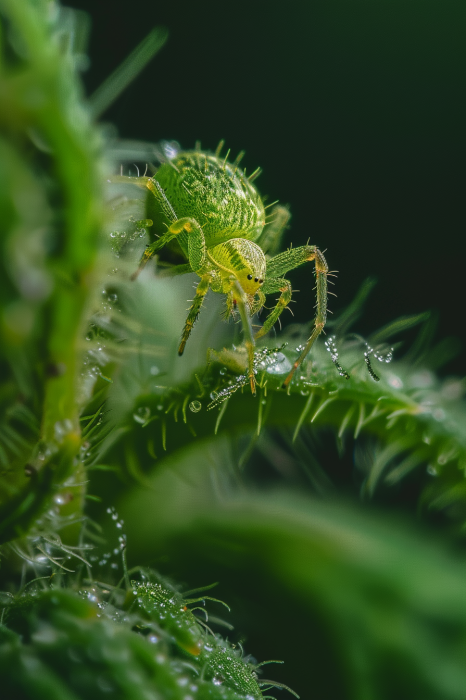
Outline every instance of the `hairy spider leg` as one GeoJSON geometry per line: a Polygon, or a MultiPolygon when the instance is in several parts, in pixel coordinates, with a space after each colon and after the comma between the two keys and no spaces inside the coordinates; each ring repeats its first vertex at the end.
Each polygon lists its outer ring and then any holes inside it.
{"type": "Polygon", "coordinates": [[[188,239],[188,255],[190,263],[190,269],[195,272],[201,269],[205,263],[206,248],[204,235],[201,227],[195,219],[188,217],[184,217],[172,223],[164,234],[146,248],[141,258],[138,269],[130,278],[134,281],[150,259],[169,242],[181,233],[186,232],[189,234],[188,239]]]}
{"type": "MultiPolygon", "coordinates": [[[[228,301],[231,295],[231,306],[236,306],[239,312],[243,328],[245,344],[248,356],[248,375],[252,392],[255,396],[255,378],[253,366],[254,364],[254,349],[255,345],[251,322],[251,310],[249,309],[248,298],[237,278],[232,275],[231,280],[231,292],[227,297],[228,301]]],[[[187,317],[183,331],[178,353],[181,357],[183,353],[195,322],[200,312],[205,297],[211,285],[212,279],[211,272],[200,275],[200,281],[197,286],[195,295],[187,317]]],[[[191,266],[179,265],[179,272],[175,269],[175,275],[191,271],[191,266]]],[[[265,297],[260,291],[261,306],[265,297]]]]}
{"type": "Polygon", "coordinates": [[[241,319],[243,328],[245,345],[248,355],[248,373],[252,394],[256,395],[255,383],[256,385],[253,366],[254,362],[254,349],[255,345],[251,322],[250,312],[248,306],[247,296],[238,280],[234,277],[232,280],[232,292],[233,292],[241,319]]]}
{"type": "Polygon", "coordinates": [[[306,262],[315,261],[316,284],[317,294],[317,308],[314,327],[313,331],[304,349],[284,382],[284,386],[288,385],[292,378],[294,373],[309,352],[313,344],[322,331],[326,321],[327,311],[327,279],[328,267],[322,252],[315,246],[309,245],[287,250],[267,261],[267,272],[265,282],[261,291],[266,294],[281,292],[279,299],[255,337],[259,338],[263,336],[270,330],[290,301],[292,292],[290,282],[281,276],[306,262]]]}
{"type": "Polygon", "coordinates": [[[187,317],[182,335],[181,341],[179,346],[178,353],[181,357],[183,353],[188,339],[195,322],[199,314],[206,294],[210,286],[211,275],[207,273],[201,277],[199,284],[197,286],[195,295],[187,317]]]}
{"type": "Polygon", "coordinates": [[[303,361],[309,352],[312,346],[322,331],[325,325],[327,316],[327,282],[328,266],[322,252],[315,246],[305,246],[309,252],[309,256],[305,259],[309,261],[315,260],[316,288],[317,303],[316,306],[316,313],[313,330],[303,350],[285,380],[283,386],[287,387],[292,379],[296,370],[303,361]]]}
{"type": "Polygon", "coordinates": [[[283,311],[288,305],[292,297],[292,290],[290,282],[284,278],[267,277],[263,287],[263,293],[266,295],[272,293],[281,292],[280,296],[275,306],[267,317],[263,325],[255,336],[255,340],[266,335],[276,322],[283,311]]]}
{"type": "Polygon", "coordinates": [[[166,232],[146,248],[140,261],[139,266],[135,273],[131,277],[132,280],[136,279],[141,271],[152,257],[175,237],[184,232],[188,232],[188,257],[191,270],[197,272],[205,265],[206,247],[204,234],[200,225],[194,218],[189,217],[177,218],[176,214],[163,189],[158,181],[148,177],[146,184],[147,187],[158,201],[164,214],[171,223],[166,232]]]}

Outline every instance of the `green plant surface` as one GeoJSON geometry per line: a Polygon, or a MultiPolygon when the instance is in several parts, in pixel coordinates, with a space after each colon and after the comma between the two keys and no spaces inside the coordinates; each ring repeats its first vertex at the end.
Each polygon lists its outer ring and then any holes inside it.
{"type": "Polygon", "coordinates": [[[189,697],[235,700],[241,698],[238,694],[197,679],[187,664],[163,654],[159,649],[157,654],[141,636],[132,632],[129,624],[117,623],[102,613],[102,608],[68,591],[53,590],[42,592],[10,612],[9,629],[0,629],[0,666],[4,680],[3,692],[10,694],[5,697],[23,697],[52,698],[69,700],[80,698],[100,698],[104,692],[116,698],[133,698],[137,700],[155,700],[166,696],[179,700],[189,697]]]}
{"type": "Polygon", "coordinates": [[[0,5],[3,39],[0,60],[0,78],[2,93],[1,176],[2,259],[4,283],[2,287],[2,358],[8,379],[5,385],[10,397],[3,419],[3,472],[0,514],[0,539],[4,542],[25,532],[46,507],[56,488],[77,471],[73,461],[80,447],[78,384],[82,362],[81,339],[87,324],[87,307],[95,291],[92,281],[103,211],[101,195],[103,171],[100,158],[101,141],[83,105],[80,87],[76,77],[76,58],[73,54],[72,33],[67,36],[58,20],[59,7],[53,2],[19,3],[4,0],[0,5]]]}
{"type": "MultiPolygon", "coordinates": [[[[78,75],[85,62],[87,18],[49,0],[0,0],[0,267],[0,665],[3,695],[28,700],[95,698],[199,700],[259,700],[296,692],[304,698],[363,700],[402,698],[461,700],[465,686],[466,606],[463,537],[466,514],[465,379],[441,378],[441,365],[457,348],[450,338],[433,345],[433,323],[427,313],[402,318],[364,338],[354,332],[373,282],[367,281],[354,301],[329,324],[285,389],[284,383],[312,335],[313,319],[261,338],[258,316],[251,319],[259,343],[248,356],[240,323],[224,323],[220,295],[208,295],[182,359],[177,351],[195,276],[172,266],[178,252],[169,246],[133,280],[146,243],[154,245],[154,204],[144,178],[124,175],[145,161],[151,176],[177,144],[118,141],[112,129],[95,122],[166,41],[166,30],[153,29],[117,71],[87,100],[78,75]],[[266,674],[262,666],[277,658],[286,663],[266,674]],[[209,595],[218,581],[219,598],[209,595]]],[[[289,220],[288,209],[281,207],[283,229],[289,220]]]]}
{"type": "Polygon", "coordinates": [[[311,498],[288,491],[247,492],[233,480],[233,449],[227,437],[199,442],[195,449],[185,449],[153,474],[149,488],[139,488],[122,500],[119,508],[127,523],[135,523],[135,511],[143,511],[135,530],[128,526],[128,537],[134,559],[150,556],[162,561],[169,555],[171,568],[181,577],[199,566],[209,575],[219,574],[230,598],[239,591],[251,599],[250,614],[254,614],[274,640],[275,650],[300,667],[300,681],[292,686],[304,697],[306,673],[321,697],[376,698],[462,698],[465,683],[466,599],[464,591],[465,561],[447,550],[432,530],[417,528],[402,518],[390,518],[341,500],[311,498]],[[330,667],[338,682],[332,682],[334,695],[325,690],[330,667]]]}
{"type": "MultiPolygon", "coordinates": [[[[178,333],[172,313],[164,335],[158,335],[156,330],[168,304],[177,312],[187,291],[186,285],[180,288],[178,279],[156,280],[148,277],[139,281],[133,297],[131,284],[121,280],[114,288],[118,293],[118,315],[104,327],[112,330],[113,337],[126,337],[128,359],[121,358],[121,370],[108,392],[108,412],[104,420],[109,428],[109,436],[89,451],[89,466],[118,462],[124,473],[136,465],[139,472],[149,470],[166,456],[213,434],[250,435],[250,447],[269,429],[287,430],[293,444],[310,429],[330,428],[336,435],[335,443],[343,448],[346,442],[369,437],[377,440],[372,460],[361,483],[363,497],[371,499],[378,491],[396,486],[414,473],[421,473],[422,497],[420,503],[427,509],[439,509],[449,513],[461,527],[463,515],[463,486],[466,463],[465,416],[462,379],[440,381],[430,367],[438,351],[435,347],[428,352],[424,348],[431,321],[424,315],[402,319],[374,334],[369,341],[370,346],[387,342],[414,326],[419,326],[418,339],[410,347],[411,356],[419,346],[424,354],[410,360],[409,354],[388,364],[371,361],[380,381],[374,381],[365,365],[366,344],[357,336],[339,334],[339,361],[348,373],[349,379],[340,376],[324,343],[317,346],[311,360],[303,364],[287,391],[281,385],[301,350],[304,329],[295,327],[281,334],[282,347],[270,341],[256,352],[258,398],[249,397],[244,355],[238,350],[220,350],[208,367],[194,365],[208,354],[206,331],[216,326],[217,305],[206,311],[203,328],[194,332],[192,353],[179,380],[179,359],[175,356],[178,333]],[[136,366],[130,350],[139,338],[140,356],[136,366]]],[[[350,307],[340,321],[340,328],[347,330],[355,307],[350,307]]],[[[108,337],[106,347],[111,356],[114,346],[112,337],[108,337]]]]}

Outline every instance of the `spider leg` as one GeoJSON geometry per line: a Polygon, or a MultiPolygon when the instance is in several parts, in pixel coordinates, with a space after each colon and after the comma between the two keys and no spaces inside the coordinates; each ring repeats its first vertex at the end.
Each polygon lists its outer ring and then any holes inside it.
{"type": "Polygon", "coordinates": [[[283,278],[267,278],[263,288],[264,295],[268,293],[281,292],[281,294],[275,306],[267,317],[263,325],[255,335],[255,339],[262,337],[271,329],[283,311],[291,301],[292,291],[291,285],[289,281],[283,278]]]}
{"type": "Polygon", "coordinates": [[[255,376],[253,367],[254,359],[254,349],[255,345],[251,322],[250,312],[247,297],[241,285],[235,277],[231,280],[234,303],[236,303],[241,319],[243,328],[245,344],[248,356],[248,376],[250,383],[252,394],[256,395],[255,384],[255,376]]]}
{"type": "Polygon", "coordinates": [[[184,217],[172,223],[164,234],[146,248],[143,254],[138,268],[131,278],[134,281],[150,259],[170,241],[180,234],[188,234],[188,255],[190,267],[192,271],[196,272],[204,267],[206,256],[206,248],[204,234],[201,227],[196,220],[188,217],[184,217]]]}
{"type": "Polygon", "coordinates": [[[315,341],[322,331],[326,323],[327,311],[327,277],[328,267],[324,257],[320,250],[314,246],[307,246],[314,249],[312,257],[308,257],[307,260],[315,260],[316,283],[317,297],[316,313],[313,330],[304,348],[284,382],[284,387],[288,386],[296,370],[306,357],[315,341]]]}
{"type": "Polygon", "coordinates": [[[134,281],[150,259],[161,249],[174,238],[182,234],[187,234],[188,259],[192,271],[197,272],[204,266],[206,258],[206,247],[204,234],[200,225],[194,218],[186,217],[178,219],[175,212],[164,191],[160,184],[155,179],[149,178],[146,184],[147,188],[150,190],[157,200],[165,216],[171,223],[166,231],[162,236],[147,247],[142,256],[138,268],[130,278],[134,281]]]}
{"type": "Polygon", "coordinates": [[[265,295],[262,290],[258,290],[250,306],[250,316],[253,317],[257,313],[258,313],[265,303],[265,295]]]}
{"type": "MultiPolygon", "coordinates": [[[[322,252],[315,246],[306,245],[294,249],[290,249],[276,256],[267,262],[267,275],[263,290],[266,294],[272,291],[281,291],[282,295],[266,321],[263,327],[255,337],[260,337],[266,333],[277,319],[285,306],[284,301],[288,293],[284,288],[276,287],[278,280],[282,275],[306,262],[315,261],[317,300],[314,328],[302,352],[284,382],[285,387],[289,384],[297,368],[303,361],[325,326],[327,313],[327,282],[328,266],[322,252]],[[271,283],[266,284],[269,278],[271,283]]],[[[285,279],[279,282],[287,282],[285,279]]]]}
{"type": "Polygon", "coordinates": [[[181,341],[179,346],[178,353],[181,357],[183,353],[188,339],[195,322],[199,314],[206,294],[209,288],[211,279],[210,274],[206,274],[201,277],[200,283],[197,286],[195,295],[187,317],[182,335],[181,341]]]}

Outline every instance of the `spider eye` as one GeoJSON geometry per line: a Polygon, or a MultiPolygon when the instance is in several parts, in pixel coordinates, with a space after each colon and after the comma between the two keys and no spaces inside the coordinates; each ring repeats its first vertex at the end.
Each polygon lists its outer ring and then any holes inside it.
{"type": "Polygon", "coordinates": [[[263,283],[263,279],[260,279],[259,282],[261,285],[263,283]]]}
{"type": "Polygon", "coordinates": [[[250,274],[248,274],[247,277],[248,280],[252,280],[252,275],[250,274]]]}
{"type": "Polygon", "coordinates": [[[258,281],[259,281],[257,277],[256,277],[254,281],[255,281],[256,284],[258,281]]]}

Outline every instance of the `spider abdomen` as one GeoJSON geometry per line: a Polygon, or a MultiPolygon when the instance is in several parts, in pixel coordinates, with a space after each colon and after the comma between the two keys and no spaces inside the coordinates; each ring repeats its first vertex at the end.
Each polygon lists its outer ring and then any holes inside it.
{"type": "MultiPolygon", "coordinates": [[[[246,178],[241,170],[214,155],[196,151],[180,152],[174,159],[162,165],[155,175],[155,179],[159,182],[172,206],[177,219],[187,217],[195,219],[202,228],[207,248],[217,245],[232,238],[243,238],[254,241],[258,239],[265,224],[265,211],[261,198],[253,184],[246,178]]],[[[180,244],[186,255],[185,242],[180,238],[180,244]]]]}

